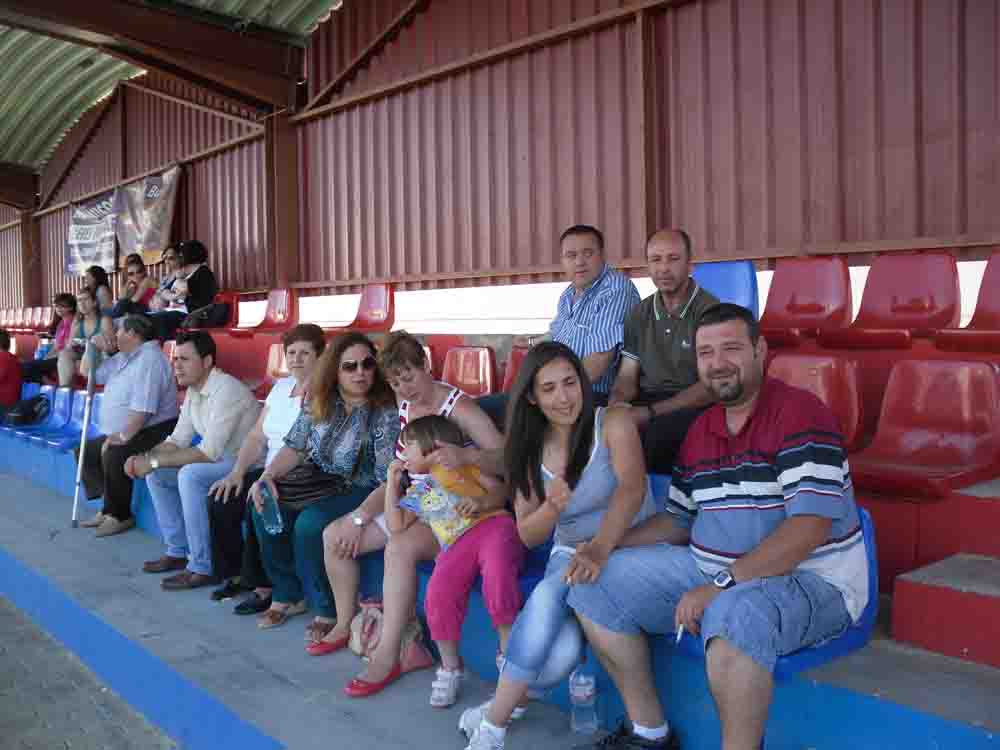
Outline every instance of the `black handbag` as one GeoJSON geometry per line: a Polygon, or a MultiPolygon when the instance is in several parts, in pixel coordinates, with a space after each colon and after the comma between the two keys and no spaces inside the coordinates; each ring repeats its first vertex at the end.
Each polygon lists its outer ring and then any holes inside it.
{"type": "Polygon", "coordinates": [[[181,327],[189,329],[211,328],[224,326],[230,318],[230,304],[223,302],[214,302],[189,313],[182,322],[181,327]]]}
{"type": "Polygon", "coordinates": [[[301,507],[313,502],[327,497],[344,494],[348,488],[348,481],[338,475],[325,472],[310,460],[305,460],[280,478],[274,480],[278,493],[279,502],[294,507],[301,507]]]}
{"type": "Polygon", "coordinates": [[[39,395],[17,402],[6,412],[6,421],[9,426],[21,426],[39,424],[47,418],[50,412],[51,406],[50,400],[43,395],[39,395]]]}

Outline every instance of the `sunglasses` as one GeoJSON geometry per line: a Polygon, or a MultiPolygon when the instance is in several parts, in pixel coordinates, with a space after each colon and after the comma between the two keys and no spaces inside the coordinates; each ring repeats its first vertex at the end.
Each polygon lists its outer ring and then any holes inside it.
{"type": "Polygon", "coordinates": [[[348,372],[353,372],[357,370],[359,366],[365,371],[370,371],[375,369],[376,365],[375,357],[369,356],[363,359],[360,363],[353,360],[345,360],[341,362],[340,366],[343,371],[348,372]]]}

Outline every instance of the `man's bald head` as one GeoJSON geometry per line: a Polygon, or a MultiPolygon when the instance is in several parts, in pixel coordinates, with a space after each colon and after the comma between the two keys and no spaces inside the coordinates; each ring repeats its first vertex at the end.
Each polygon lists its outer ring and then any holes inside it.
{"type": "Polygon", "coordinates": [[[692,257],[692,243],[690,237],[687,232],[681,229],[668,229],[656,230],[648,239],[646,245],[646,253],[648,258],[651,248],[654,246],[663,251],[667,251],[678,249],[683,251],[687,262],[690,262],[692,257]]]}

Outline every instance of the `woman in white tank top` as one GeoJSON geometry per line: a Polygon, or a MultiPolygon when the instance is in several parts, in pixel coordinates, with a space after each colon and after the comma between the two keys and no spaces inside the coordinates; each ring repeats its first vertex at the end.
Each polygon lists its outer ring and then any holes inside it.
{"type": "MultiPolygon", "coordinates": [[[[435,559],[440,548],[428,526],[416,523],[391,539],[380,515],[384,505],[384,489],[382,485],[356,511],[330,524],[324,532],[325,561],[337,611],[337,625],[320,640],[306,646],[314,656],[329,653],[345,647],[351,620],[356,612],[360,572],[357,558],[368,552],[386,548],[383,594],[384,619],[380,642],[366,669],[344,689],[350,696],[359,697],[375,694],[398,677],[397,662],[403,630],[415,607],[417,588],[416,563],[435,559]]],[[[469,442],[464,448],[444,447],[437,452],[436,461],[448,467],[476,464],[493,473],[502,474],[502,437],[486,414],[458,389],[433,379],[422,344],[410,334],[400,330],[387,336],[380,354],[380,365],[388,382],[396,394],[402,427],[410,420],[432,414],[439,414],[450,418],[461,428],[469,442]]]]}

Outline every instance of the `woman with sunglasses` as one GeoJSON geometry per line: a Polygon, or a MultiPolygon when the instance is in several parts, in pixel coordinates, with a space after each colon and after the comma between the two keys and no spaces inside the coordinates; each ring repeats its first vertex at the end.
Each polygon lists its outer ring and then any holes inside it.
{"type": "MultiPolygon", "coordinates": [[[[400,676],[398,660],[404,629],[414,610],[417,592],[416,563],[437,558],[440,547],[430,527],[424,524],[413,524],[402,532],[390,534],[383,517],[385,487],[381,486],[357,510],[330,525],[323,534],[327,572],[339,613],[336,624],[316,644],[306,646],[310,654],[317,655],[330,653],[346,646],[351,621],[356,611],[360,572],[357,558],[366,553],[385,548],[385,570],[383,584],[384,616],[379,644],[365,670],[344,688],[351,697],[363,697],[377,693],[400,676]]],[[[380,357],[382,369],[397,398],[400,428],[416,418],[434,414],[445,416],[457,425],[468,440],[466,447],[442,446],[433,453],[431,461],[452,469],[468,464],[478,464],[491,473],[500,474],[502,437],[490,419],[473,400],[451,385],[433,380],[422,344],[410,334],[400,330],[386,337],[380,357]]],[[[403,460],[404,446],[400,443],[396,449],[397,457],[403,460]]]]}
{"type": "Polygon", "coordinates": [[[279,451],[249,491],[254,505],[252,516],[265,570],[273,585],[271,606],[258,618],[258,627],[265,629],[282,625],[288,618],[305,612],[310,605],[316,617],[307,632],[308,640],[332,627],[337,615],[324,568],[322,533],[330,521],[357,508],[374,489],[386,482],[388,465],[392,460],[400,428],[393,395],[377,367],[375,346],[361,333],[347,333],[327,347],[311,376],[305,403],[279,451]],[[269,533],[261,516],[265,500],[261,490],[266,486],[278,501],[284,528],[277,534],[269,533]]]}
{"type": "Polygon", "coordinates": [[[121,295],[110,314],[113,319],[121,318],[128,314],[147,314],[150,304],[157,291],[157,283],[148,276],[146,267],[141,258],[138,254],[131,254],[126,259],[125,267],[126,275],[126,282],[121,295]]]}

